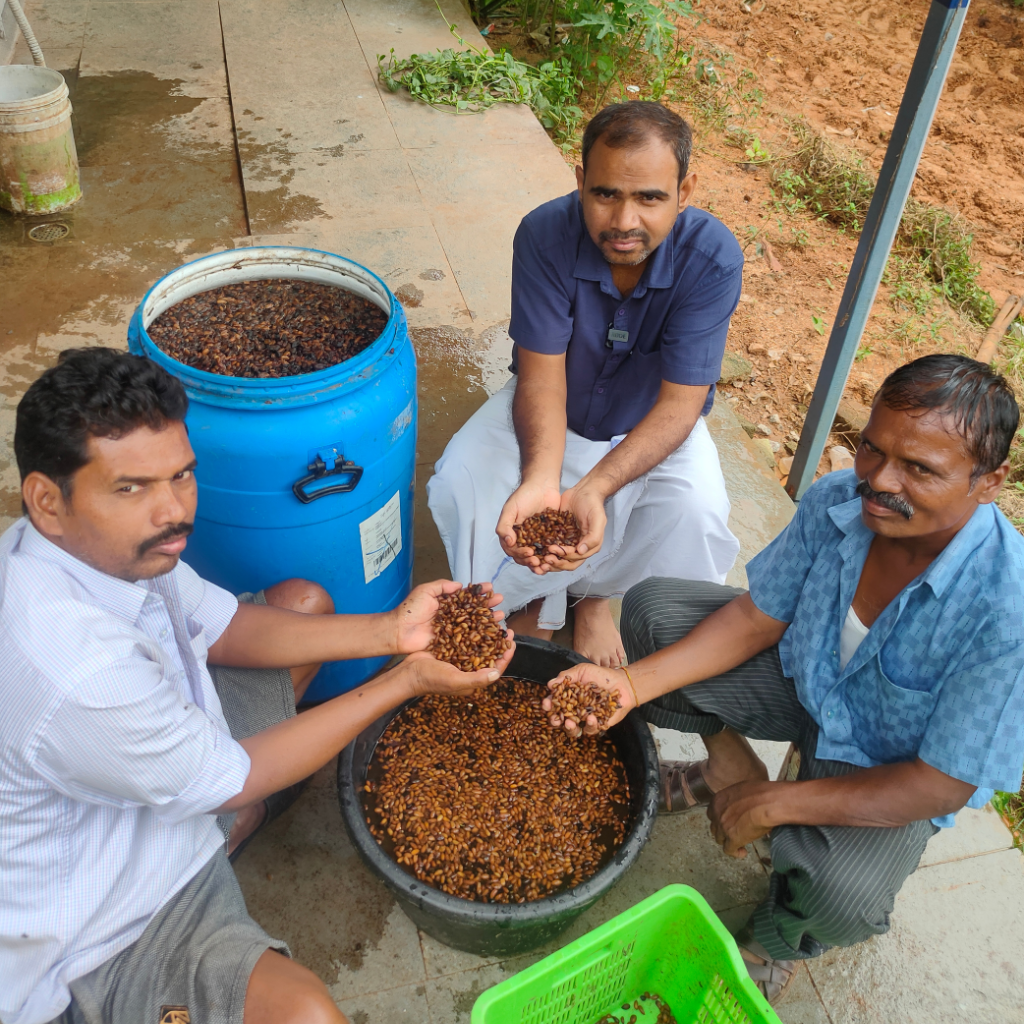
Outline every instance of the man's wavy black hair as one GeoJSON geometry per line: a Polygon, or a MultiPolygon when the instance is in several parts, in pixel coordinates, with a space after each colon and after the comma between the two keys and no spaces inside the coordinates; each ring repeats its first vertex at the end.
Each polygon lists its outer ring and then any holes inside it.
{"type": "Polygon", "coordinates": [[[611,148],[637,148],[643,146],[652,135],[664,142],[672,149],[679,166],[678,180],[680,184],[687,173],[692,149],[692,131],[689,124],[680,116],[659,103],[648,101],[631,101],[606,106],[588,122],[583,136],[581,161],[585,173],[590,151],[598,139],[611,148]]]}
{"type": "Polygon", "coordinates": [[[89,437],[121,438],[143,425],[158,431],[169,422],[183,421],[189,403],[182,383],[149,359],[108,348],[85,348],[63,351],[57,365],[44,372],[29,388],[17,407],[14,447],[21,480],[32,472],[42,472],[59,486],[66,501],[70,501],[73,475],[89,461],[87,446],[89,437]]]}
{"type": "Polygon", "coordinates": [[[885,379],[874,399],[895,410],[937,410],[949,415],[975,463],[971,477],[972,483],[985,473],[992,472],[1006,459],[1020,419],[1019,409],[1013,391],[1004,377],[994,372],[985,364],[962,355],[938,354],[922,357],[898,368],[885,379]]]}

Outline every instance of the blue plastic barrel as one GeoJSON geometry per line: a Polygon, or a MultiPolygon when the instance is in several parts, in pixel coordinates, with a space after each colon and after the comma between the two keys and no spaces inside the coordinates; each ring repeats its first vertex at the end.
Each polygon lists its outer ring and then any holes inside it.
{"type": "MultiPolygon", "coordinates": [[[[412,536],[417,412],[415,358],[402,308],[381,279],[362,266],[334,254],[294,247],[256,247],[211,255],[178,268],[154,284],[134,313],[129,330],[129,350],[150,357],[184,382],[190,401],[187,424],[198,462],[199,510],[184,558],[201,576],[234,592],[254,591],[293,576],[314,580],[328,589],[339,613],[374,613],[394,608],[411,589],[413,542],[412,536]],[[145,330],[162,311],[194,294],[243,280],[293,278],[345,288],[379,305],[390,316],[381,335],[358,356],[323,371],[289,377],[250,379],[223,376],[191,368],[159,351],[145,330]]],[[[325,664],[307,692],[308,701],[323,700],[357,686],[387,660],[375,658],[325,664]]]]}

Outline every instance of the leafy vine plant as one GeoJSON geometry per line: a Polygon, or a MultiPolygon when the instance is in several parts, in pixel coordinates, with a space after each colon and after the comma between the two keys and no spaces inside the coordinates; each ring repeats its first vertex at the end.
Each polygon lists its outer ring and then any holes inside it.
{"type": "Polygon", "coordinates": [[[415,54],[407,58],[396,58],[393,48],[388,55],[379,54],[377,58],[379,78],[391,92],[406,89],[412,97],[435,107],[452,107],[458,112],[479,112],[499,103],[529,104],[543,124],[566,146],[570,145],[583,114],[576,101],[582,84],[568,60],[562,57],[534,66],[518,60],[504,48],[495,53],[483,47],[475,47],[459,35],[458,27],[444,19],[460,48],[439,50],[432,54],[415,54]]]}
{"type": "Polygon", "coordinates": [[[579,99],[586,92],[595,109],[600,109],[615,83],[625,96],[624,74],[635,72],[639,64],[654,64],[650,80],[655,92],[657,83],[668,76],[665,70],[678,39],[678,19],[694,17],[694,4],[689,0],[470,0],[474,15],[485,24],[493,16],[513,14],[533,39],[545,48],[547,59],[535,65],[517,59],[504,47],[496,52],[465,42],[455,25],[444,19],[459,47],[398,59],[394,54],[377,56],[380,80],[392,91],[407,90],[413,97],[434,106],[451,107],[460,112],[478,112],[500,102],[527,103],[565,149],[572,145],[583,117],[579,99]]]}
{"type": "Polygon", "coordinates": [[[618,0],[576,0],[563,5],[563,17],[573,26],[560,44],[561,51],[574,66],[581,69],[585,82],[593,89],[595,110],[600,108],[612,86],[617,83],[622,87],[621,76],[623,71],[633,68],[641,55],[663,64],[673,47],[678,32],[677,19],[694,17],[693,3],[687,0],[618,0]]]}

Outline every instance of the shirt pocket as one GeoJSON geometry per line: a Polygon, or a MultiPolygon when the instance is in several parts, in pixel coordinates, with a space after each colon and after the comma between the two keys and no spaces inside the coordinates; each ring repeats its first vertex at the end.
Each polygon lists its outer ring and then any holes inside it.
{"type": "Polygon", "coordinates": [[[912,760],[916,756],[937,701],[937,693],[930,690],[912,689],[897,685],[883,671],[878,655],[846,681],[846,702],[851,715],[854,742],[872,759],[882,763],[912,760]]]}
{"type": "Polygon", "coordinates": [[[205,628],[204,626],[191,617],[187,617],[187,627],[189,635],[190,646],[194,655],[201,665],[206,662],[208,651],[208,643],[205,628]]]}

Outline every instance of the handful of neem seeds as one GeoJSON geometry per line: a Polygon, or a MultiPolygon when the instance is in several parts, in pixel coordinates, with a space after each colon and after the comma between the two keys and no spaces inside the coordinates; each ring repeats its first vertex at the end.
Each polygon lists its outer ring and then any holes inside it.
{"type": "Polygon", "coordinates": [[[434,637],[427,649],[439,660],[453,665],[463,671],[469,672],[492,667],[511,646],[506,630],[495,619],[489,605],[490,595],[479,584],[475,584],[438,598],[438,610],[433,618],[434,637]]]}
{"type": "Polygon", "coordinates": [[[563,679],[550,688],[551,714],[560,716],[564,719],[570,719],[580,725],[584,725],[591,714],[595,716],[598,728],[604,729],[612,715],[622,706],[616,694],[600,687],[593,683],[580,683],[570,679],[563,679]]]}
{"type": "Polygon", "coordinates": [[[518,547],[532,547],[535,555],[542,554],[552,545],[567,547],[574,547],[583,537],[577,518],[573,512],[548,508],[527,518],[523,523],[514,526],[518,547]]]}

